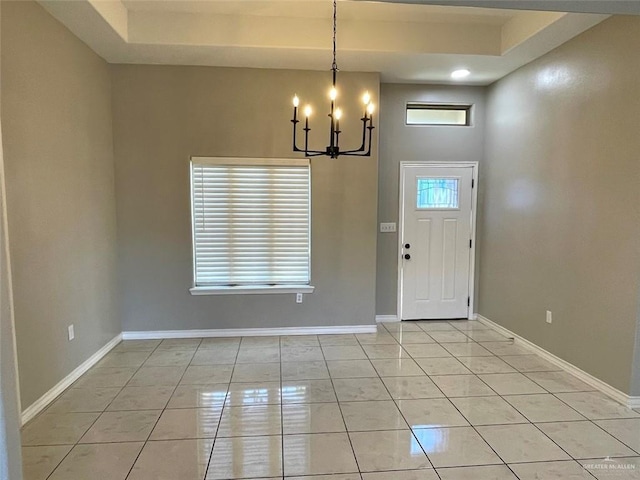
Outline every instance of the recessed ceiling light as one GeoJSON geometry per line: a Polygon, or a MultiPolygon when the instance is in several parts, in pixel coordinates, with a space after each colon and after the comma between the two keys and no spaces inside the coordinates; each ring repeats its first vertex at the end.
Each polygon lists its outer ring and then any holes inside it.
{"type": "Polygon", "coordinates": [[[461,79],[465,78],[470,75],[471,72],[467,69],[458,69],[460,70],[456,70],[451,73],[451,77],[454,79],[461,79]]]}

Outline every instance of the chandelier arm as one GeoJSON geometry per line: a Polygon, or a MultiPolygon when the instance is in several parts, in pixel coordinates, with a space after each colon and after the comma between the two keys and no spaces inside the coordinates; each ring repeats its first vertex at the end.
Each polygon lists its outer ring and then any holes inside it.
{"type": "MultiPolygon", "coordinates": [[[[309,128],[302,129],[305,130],[305,148],[303,149],[297,146],[297,124],[301,121],[297,120],[292,120],[293,126],[293,152],[300,152],[305,153],[305,155],[309,152],[308,147],[308,143],[307,139],[309,128]]],[[[311,151],[314,152],[316,151],[311,151]]]]}
{"type": "MultiPolygon", "coordinates": [[[[372,132],[375,127],[371,126],[365,127],[369,131],[368,138],[368,146],[365,138],[365,142],[360,149],[348,150],[340,153],[340,155],[359,156],[370,156],[371,152],[372,140],[372,132]]],[[[366,130],[365,133],[366,136],[366,130]]]]}
{"type": "Polygon", "coordinates": [[[372,133],[374,128],[376,128],[371,125],[368,127],[369,131],[369,145],[367,153],[368,157],[369,156],[371,155],[372,139],[372,133]]]}
{"type": "Polygon", "coordinates": [[[370,156],[371,148],[370,144],[369,147],[367,151],[359,150],[350,150],[342,152],[340,152],[341,157],[342,156],[357,156],[366,157],[370,156]]]}
{"type": "Polygon", "coordinates": [[[362,139],[362,143],[361,145],[358,149],[348,150],[340,153],[343,154],[354,154],[358,152],[365,152],[366,148],[366,144],[367,130],[370,127],[367,127],[367,123],[368,119],[364,118],[362,118],[363,124],[362,139]]]}
{"type": "Polygon", "coordinates": [[[297,135],[297,125],[299,122],[299,120],[295,119],[295,116],[294,119],[290,121],[293,123],[293,151],[296,152],[300,152],[304,151],[297,147],[296,137],[297,135]]]}
{"type": "Polygon", "coordinates": [[[364,145],[357,149],[355,149],[343,151],[340,152],[340,155],[353,154],[351,155],[360,153],[365,152],[366,146],[367,145],[364,145]]]}
{"type": "Polygon", "coordinates": [[[369,156],[364,150],[357,149],[355,150],[340,151],[340,155],[359,156],[369,156]]]}
{"type": "Polygon", "coordinates": [[[363,123],[362,139],[362,143],[360,149],[357,151],[365,151],[366,145],[366,141],[367,123],[369,120],[366,116],[361,119],[363,123]]]}
{"type": "MultiPolygon", "coordinates": [[[[369,142],[368,149],[366,155],[369,156],[371,155],[372,139],[372,134],[374,128],[375,128],[371,123],[368,128],[369,132],[369,142]]],[[[369,121],[372,123],[372,120],[369,121]]]]}
{"type": "Polygon", "coordinates": [[[367,124],[368,118],[364,117],[361,119],[363,123],[362,140],[362,144],[359,150],[359,151],[363,151],[365,150],[366,140],[366,134],[367,124]]]}

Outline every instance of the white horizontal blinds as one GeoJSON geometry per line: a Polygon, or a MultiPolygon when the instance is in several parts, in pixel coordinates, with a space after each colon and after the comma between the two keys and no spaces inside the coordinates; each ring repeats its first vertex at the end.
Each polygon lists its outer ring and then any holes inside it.
{"type": "Polygon", "coordinates": [[[308,284],[310,273],[310,170],[308,161],[279,164],[272,160],[266,165],[254,160],[242,164],[240,160],[233,159],[224,165],[223,159],[211,159],[207,162],[192,161],[192,195],[196,286],[229,285],[271,285],[308,284]]]}

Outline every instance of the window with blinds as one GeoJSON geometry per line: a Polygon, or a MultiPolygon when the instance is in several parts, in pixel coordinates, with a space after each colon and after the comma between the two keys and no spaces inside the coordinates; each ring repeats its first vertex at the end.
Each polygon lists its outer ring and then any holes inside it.
{"type": "Polygon", "coordinates": [[[238,159],[193,157],[191,164],[192,216],[194,261],[194,282],[196,287],[272,285],[307,285],[310,280],[310,168],[308,159],[238,159]]]}

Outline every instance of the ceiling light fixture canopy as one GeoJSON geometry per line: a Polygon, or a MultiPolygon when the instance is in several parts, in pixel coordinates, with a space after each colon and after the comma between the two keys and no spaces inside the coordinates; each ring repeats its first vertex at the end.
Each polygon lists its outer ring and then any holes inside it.
{"type": "Polygon", "coordinates": [[[337,1],[333,0],[333,47],[332,80],[332,87],[329,92],[330,106],[329,116],[330,120],[330,141],[325,150],[309,150],[308,139],[310,129],[309,124],[309,118],[313,112],[310,104],[304,107],[305,124],[304,131],[304,148],[298,148],[296,138],[298,121],[298,108],[301,101],[296,94],[293,99],[293,133],[293,152],[303,152],[307,157],[320,156],[328,156],[332,158],[337,158],[341,155],[346,156],[371,156],[372,132],[374,128],[373,123],[373,113],[375,109],[368,91],[362,97],[364,105],[364,113],[362,119],[362,145],[356,149],[341,151],[339,145],[340,133],[340,119],[343,114],[342,109],[336,106],[336,100],[338,96],[337,83],[337,74],[338,70],[336,58],[337,8],[337,1]]]}

